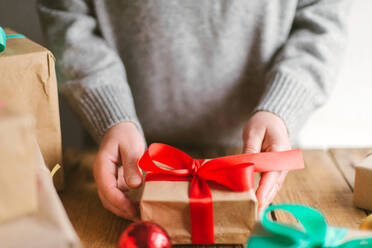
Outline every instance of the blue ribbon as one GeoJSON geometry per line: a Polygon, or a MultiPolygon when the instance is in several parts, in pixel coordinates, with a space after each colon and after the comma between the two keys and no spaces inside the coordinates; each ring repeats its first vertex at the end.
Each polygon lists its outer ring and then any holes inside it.
{"type": "Polygon", "coordinates": [[[6,34],[3,28],[1,26],[0,28],[0,53],[4,51],[6,47],[6,40],[9,38],[24,38],[24,35],[20,34],[18,34],[6,35],[6,34]]]}
{"type": "Polygon", "coordinates": [[[362,248],[372,247],[372,237],[369,238],[357,239],[344,242],[343,240],[349,230],[342,228],[337,228],[328,226],[323,215],[315,209],[305,206],[293,204],[282,204],[268,207],[261,216],[261,224],[269,234],[262,236],[253,236],[248,240],[247,248],[259,248],[263,247],[282,248],[362,248]],[[268,218],[268,214],[275,210],[282,210],[290,213],[297,219],[302,226],[303,230],[287,224],[278,223],[273,221],[268,218]]]}

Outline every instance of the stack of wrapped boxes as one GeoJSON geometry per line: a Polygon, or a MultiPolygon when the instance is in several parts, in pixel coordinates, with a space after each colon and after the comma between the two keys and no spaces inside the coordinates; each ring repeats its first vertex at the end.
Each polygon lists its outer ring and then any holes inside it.
{"type": "MultiPolygon", "coordinates": [[[[62,156],[57,87],[53,55],[46,49],[24,37],[7,39],[5,50],[0,53],[0,174],[0,241],[1,247],[53,247],[57,248],[74,247],[81,247],[78,238],[68,218],[55,189],[62,190],[63,184],[63,170],[61,169],[52,177],[49,170],[57,164],[61,164],[62,156]]],[[[10,30],[4,30],[7,35],[15,33],[10,30]]]]}

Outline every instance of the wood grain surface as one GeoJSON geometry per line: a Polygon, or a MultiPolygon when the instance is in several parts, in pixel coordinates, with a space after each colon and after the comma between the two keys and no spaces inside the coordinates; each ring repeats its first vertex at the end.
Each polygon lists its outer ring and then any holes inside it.
{"type": "MultiPolygon", "coordinates": [[[[331,225],[352,228],[357,228],[362,220],[366,215],[365,211],[355,208],[352,204],[353,165],[360,160],[368,153],[372,151],[372,149],[331,149],[330,151],[320,150],[303,150],[306,169],[289,173],[282,189],[273,203],[298,203],[314,207],[321,211],[331,225]]],[[[61,194],[61,198],[69,216],[84,246],[91,248],[115,248],[120,235],[130,222],[117,217],[104,209],[99,200],[91,169],[95,154],[95,150],[69,150],[65,153],[66,179],[66,188],[61,194]]],[[[233,149],[228,151],[214,150],[203,152],[188,152],[195,157],[215,157],[230,154],[239,153],[239,149],[233,149]]],[[[293,218],[282,212],[277,212],[272,216],[279,221],[292,223],[296,222],[293,218]]],[[[240,247],[229,245],[216,245],[207,247],[240,247]]],[[[185,245],[180,247],[206,247],[202,245],[185,245]]]]}
{"type": "Polygon", "coordinates": [[[342,174],[349,185],[349,186],[352,190],[354,186],[355,168],[355,164],[359,162],[364,159],[367,155],[367,154],[372,153],[372,149],[366,148],[362,148],[364,149],[330,149],[330,155],[331,155],[342,174]]]}
{"type": "MultiPolygon", "coordinates": [[[[304,170],[294,171],[288,175],[284,185],[274,201],[276,203],[281,203],[286,202],[293,203],[297,203],[314,207],[323,213],[330,225],[351,228],[357,228],[362,220],[366,215],[365,212],[356,208],[352,204],[352,192],[344,177],[338,169],[334,161],[331,157],[328,152],[321,150],[303,150],[306,167],[304,170]]],[[[275,215],[278,221],[289,222],[294,220],[288,218],[288,215],[280,212],[275,215]]]]}

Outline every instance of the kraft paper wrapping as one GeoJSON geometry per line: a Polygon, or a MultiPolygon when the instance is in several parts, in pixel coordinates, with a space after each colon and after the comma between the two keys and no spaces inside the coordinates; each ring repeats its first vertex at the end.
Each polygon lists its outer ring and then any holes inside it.
{"type": "MultiPolygon", "coordinates": [[[[190,213],[188,191],[190,182],[150,181],[145,183],[140,203],[141,219],[145,221],[152,221],[162,226],[167,231],[171,238],[173,244],[188,244],[192,243],[191,234],[190,213]]],[[[224,244],[245,244],[254,225],[256,220],[257,201],[254,190],[243,192],[234,192],[215,184],[209,183],[212,193],[213,203],[214,225],[215,243],[224,244]]]]}
{"type": "Polygon", "coordinates": [[[50,173],[45,164],[39,149],[37,147],[35,140],[34,141],[35,153],[37,161],[37,193],[38,207],[36,211],[32,213],[0,224],[0,247],[15,248],[23,247],[36,248],[77,248],[82,246],[71,224],[55,189],[54,189],[52,180],[50,173]]]}
{"type": "Polygon", "coordinates": [[[33,123],[32,118],[11,111],[4,107],[0,107],[0,224],[4,222],[20,216],[37,211],[36,167],[37,163],[35,156],[36,152],[34,143],[34,139],[30,135],[33,131],[33,123]]]}
{"type": "MultiPolygon", "coordinates": [[[[57,164],[61,164],[62,157],[61,138],[57,86],[55,70],[55,61],[51,52],[39,45],[26,38],[12,38],[7,40],[7,45],[5,50],[0,55],[0,73],[1,77],[0,84],[0,100],[8,106],[32,115],[35,119],[35,123],[37,140],[46,163],[50,170],[57,164]]],[[[63,171],[61,168],[54,177],[54,183],[57,189],[62,189],[63,185],[63,171]]],[[[6,34],[14,34],[15,32],[5,28],[6,34]]]]}
{"type": "Polygon", "coordinates": [[[369,155],[368,157],[358,164],[356,165],[355,170],[355,176],[354,195],[353,199],[355,207],[356,206],[365,209],[372,210],[372,190],[371,192],[372,186],[372,155],[369,155]]]}

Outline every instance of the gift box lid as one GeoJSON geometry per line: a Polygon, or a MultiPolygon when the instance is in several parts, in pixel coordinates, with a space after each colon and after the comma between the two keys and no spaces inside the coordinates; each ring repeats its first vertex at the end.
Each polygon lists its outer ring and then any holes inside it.
{"type": "Polygon", "coordinates": [[[366,158],[357,164],[356,163],[356,167],[368,169],[372,170],[372,154],[369,154],[366,158]]]}

